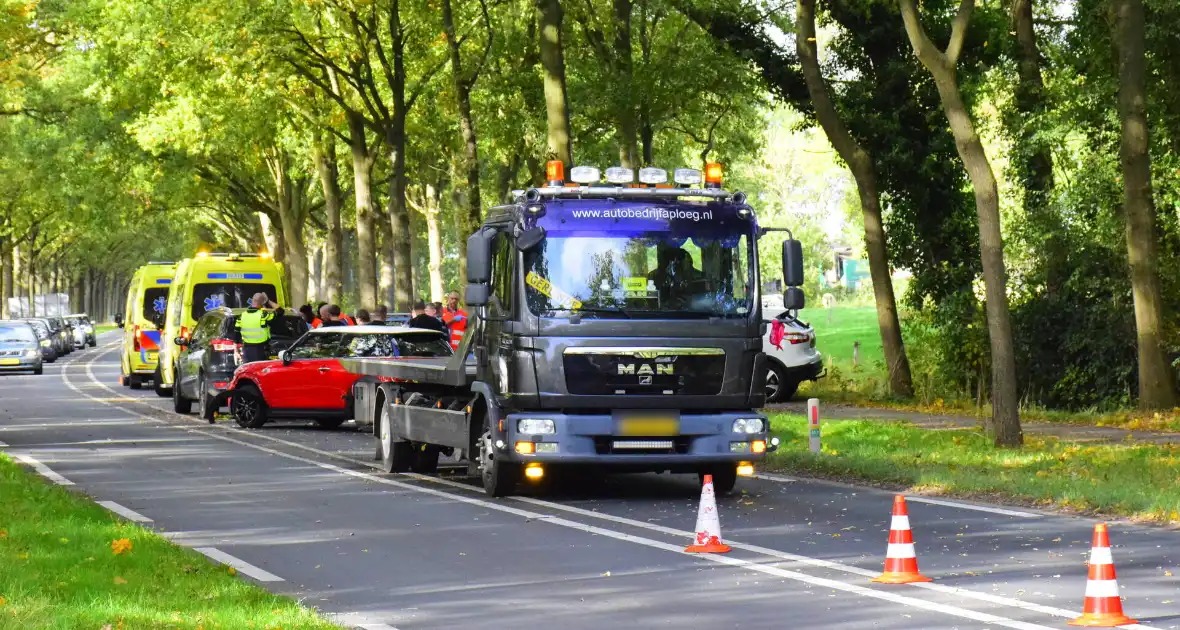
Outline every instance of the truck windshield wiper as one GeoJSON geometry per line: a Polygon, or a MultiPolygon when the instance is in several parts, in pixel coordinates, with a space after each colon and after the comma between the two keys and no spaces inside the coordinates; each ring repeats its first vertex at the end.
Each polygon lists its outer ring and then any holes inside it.
{"type": "Polygon", "coordinates": [[[581,307],[577,309],[561,309],[564,310],[568,310],[572,315],[588,313],[605,314],[614,314],[623,316],[624,318],[633,319],[634,317],[630,312],[620,309],[614,309],[587,307],[581,307]]]}

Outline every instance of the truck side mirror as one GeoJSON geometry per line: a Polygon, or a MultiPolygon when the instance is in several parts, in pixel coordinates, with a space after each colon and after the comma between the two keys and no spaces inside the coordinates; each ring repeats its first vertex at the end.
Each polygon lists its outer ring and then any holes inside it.
{"type": "Polygon", "coordinates": [[[481,284],[468,284],[465,289],[464,303],[470,306],[474,307],[481,306],[486,306],[489,301],[489,287],[487,283],[481,284]]]}
{"type": "Polygon", "coordinates": [[[784,293],[784,308],[787,310],[798,310],[804,308],[805,304],[805,296],[803,290],[798,287],[788,287],[784,293]]]}
{"type": "Polygon", "coordinates": [[[784,284],[790,287],[798,287],[804,285],[804,269],[802,245],[800,241],[793,239],[787,239],[782,242],[782,260],[784,284]]]}
{"type": "Polygon", "coordinates": [[[470,236],[467,241],[467,283],[472,284],[485,284],[490,281],[492,262],[492,243],[496,232],[489,230],[481,229],[470,236]]]}

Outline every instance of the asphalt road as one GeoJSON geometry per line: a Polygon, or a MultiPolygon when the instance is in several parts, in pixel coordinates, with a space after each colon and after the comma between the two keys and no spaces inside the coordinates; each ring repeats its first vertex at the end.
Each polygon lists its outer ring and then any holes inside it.
{"type": "MultiPolygon", "coordinates": [[[[742,495],[719,500],[724,539],[735,548],[731,554],[700,556],[681,552],[691,537],[699,495],[694,476],[627,475],[559,487],[551,496],[491,500],[464,478],[382,474],[374,470],[372,437],[352,429],[322,430],[309,423],[278,424],[246,432],[225,419],[214,426],[170,412],[171,401],[118,386],[117,337],[108,333],[97,347],[47,365],[44,376],[0,375],[0,439],[9,454],[106,505],[222,562],[235,563],[244,577],[317,607],[346,625],[362,628],[716,628],[1061,628],[1081,610],[1093,520],[973,504],[912,499],[909,504],[921,569],[932,584],[887,586],[869,583],[882,567],[893,495],[872,489],[771,476],[739,481],[742,495]]],[[[1180,627],[1180,533],[1115,522],[1111,535],[1125,609],[1145,627],[1180,627]]]]}

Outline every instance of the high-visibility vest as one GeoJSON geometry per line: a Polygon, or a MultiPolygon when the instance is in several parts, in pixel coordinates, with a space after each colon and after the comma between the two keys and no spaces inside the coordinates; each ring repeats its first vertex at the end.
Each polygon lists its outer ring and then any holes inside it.
{"type": "Polygon", "coordinates": [[[261,309],[252,309],[240,314],[236,326],[241,332],[243,343],[248,344],[261,344],[269,341],[271,334],[268,325],[275,313],[261,309]]]}
{"type": "Polygon", "coordinates": [[[449,328],[450,332],[450,344],[453,349],[457,349],[466,329],[468,321],[467,314],[460,309],[452,310],[444,307],[443,320],[449,328]]]}

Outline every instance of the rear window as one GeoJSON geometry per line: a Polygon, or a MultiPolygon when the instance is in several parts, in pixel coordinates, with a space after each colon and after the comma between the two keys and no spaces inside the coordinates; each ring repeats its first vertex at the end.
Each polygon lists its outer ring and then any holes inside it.
{"type": "Polygon", "coordinates": [[[168,302],[169,292],[168,288],[151,287],[144,290],[144,295],[142,305],[142,315],[144,319],[150,322],[156,321],[157,318],[161,318],[165,315],[168,302]]]}
{"type": "Polygon", "coordinates": [[[343,356],[354,357],[430,357],[449,356],[453,353],[447,340],[443,335],[411,334],[358,333],[345,335],[343,346],[345,350],[343,356]]]}
{"type": "Polygon", "coordinates": [[[249,306],[249,299],[256,293],[261,292],[266,294],[270,300],[274,300],[276,296],[275,285],[256,283],[215,282],[198,284],[194,285],[191,312],[191,317],[195,320],[199,319],[205,312],[219,307],[236,308],[245,308],[249,306]]]}
{"type": "Polygon", "coordinates": [[[33,330],[29,325],[18,325],[0,324],[0,343],[5,342],[36,342],[37,340],[33,330]]]}

